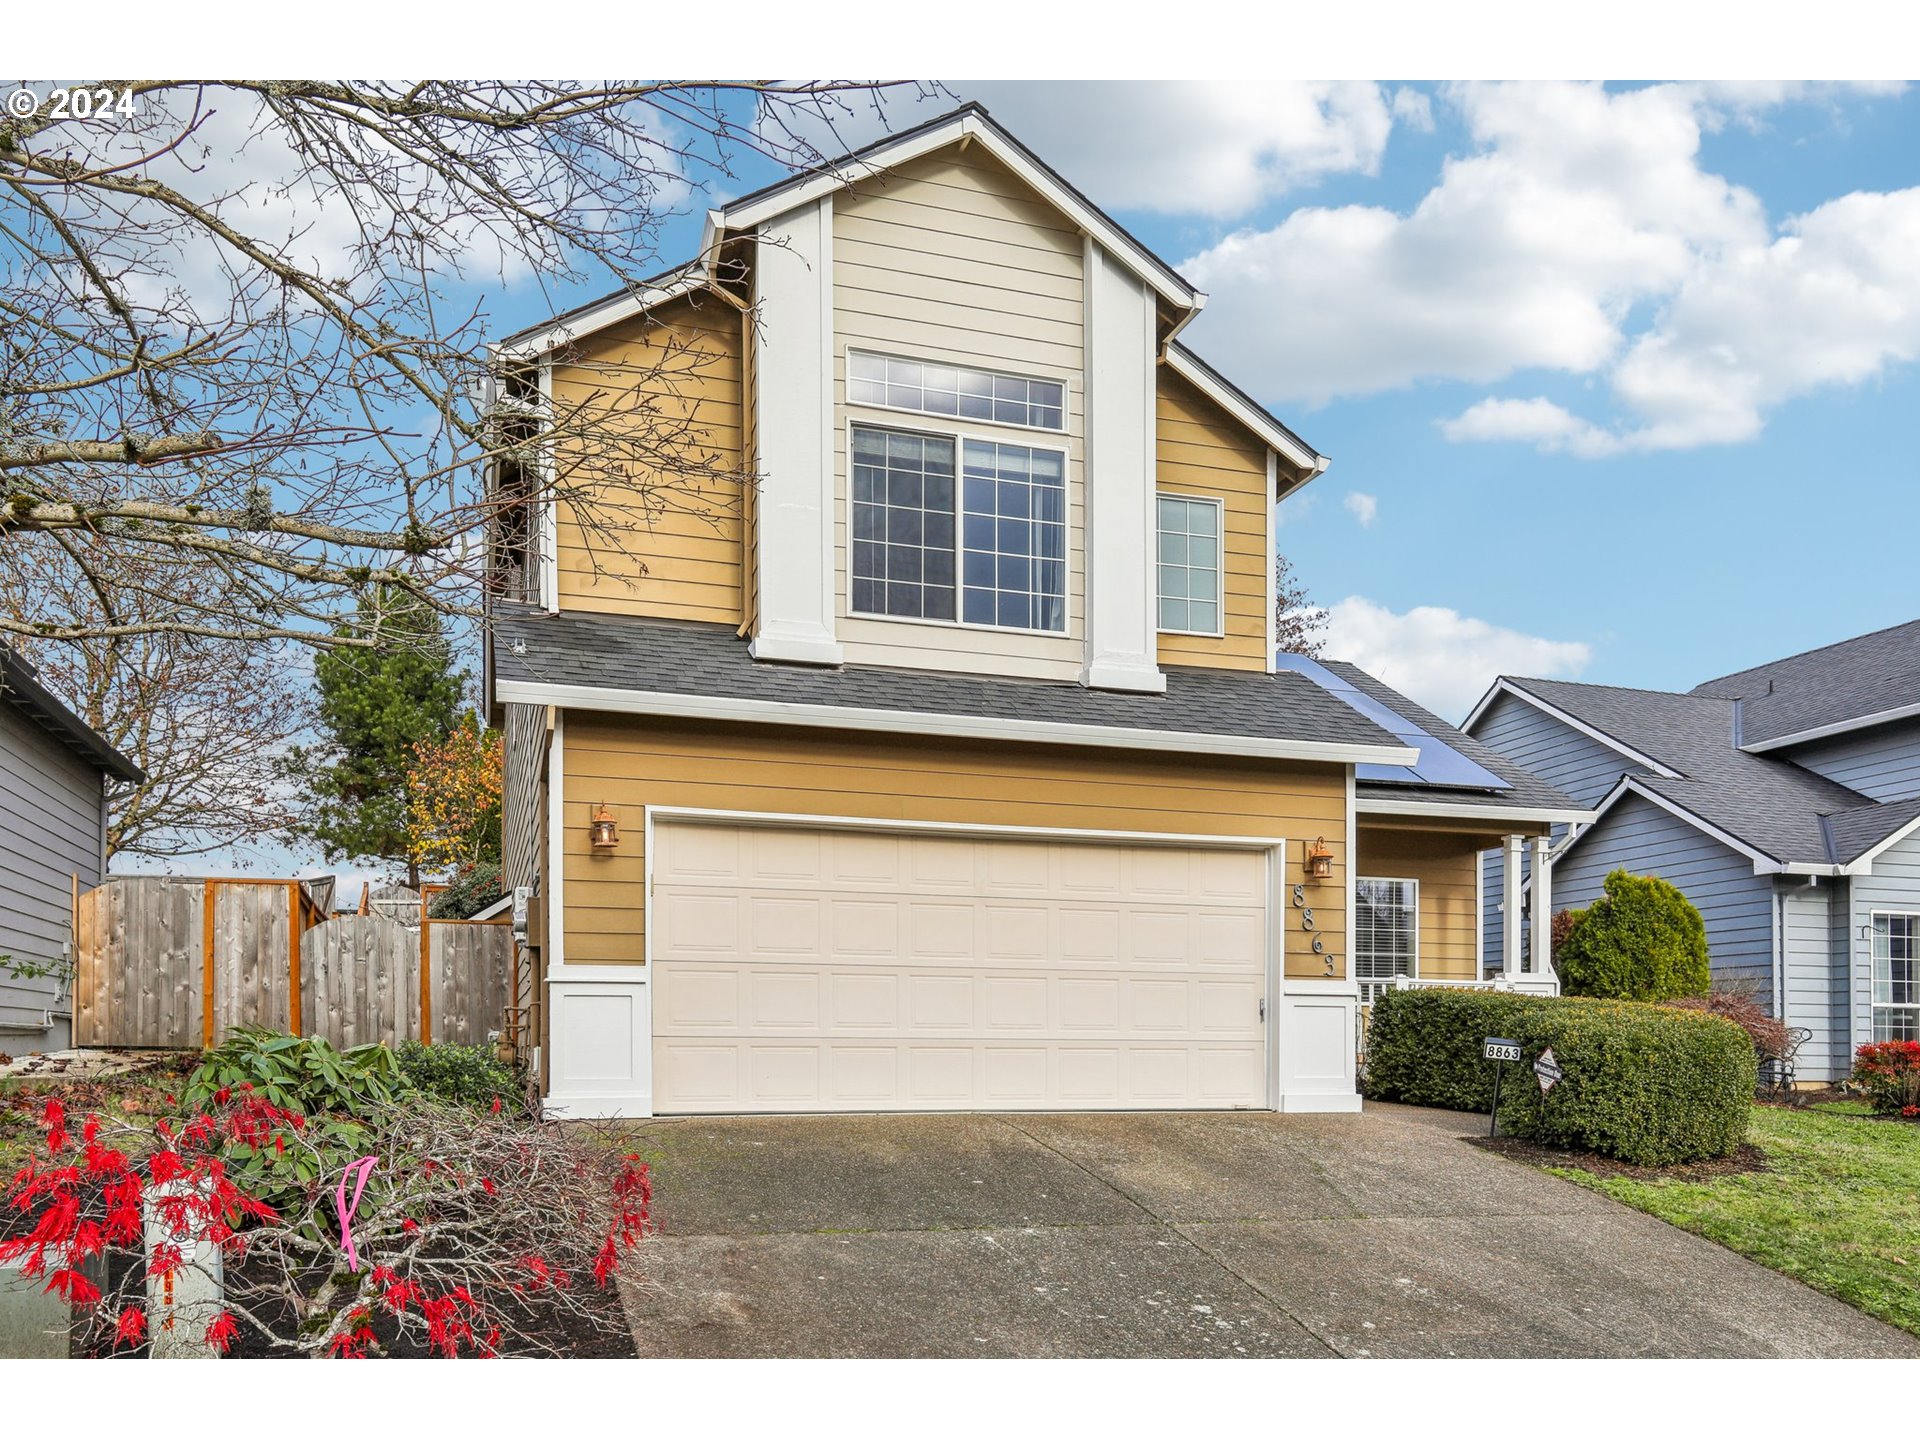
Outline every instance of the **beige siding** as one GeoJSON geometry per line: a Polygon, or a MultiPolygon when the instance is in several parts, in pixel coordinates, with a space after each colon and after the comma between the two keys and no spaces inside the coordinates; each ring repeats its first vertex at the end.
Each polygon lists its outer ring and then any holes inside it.
{"type": "Polygon", "coordinates": [[[1365,829],[1359,832],[1359,876],[1375,878],[1412,879],[1418,882],[1418,915],[1417,960],[1420,979],[1477,979],[1475,934],[1477,919],[1475,875],[1483,836],[1450,833],[1365,829]]]}
{"type": "Polygon", "coordinates": [[[1266,670],[1268,576],[1274,562],[1268,533],[1271,510],[1265,446],[1182,377],[1163,365],[1158,368],[1157,407],[1157,489],[1170,494],[1222,499],[1224,528],[1223,637],[1162,634],[1159,638],[1158,654],[1161,664],[1252,670],[1266,670]]]}
{"type": "Polygon", "coordinates": [[[559,528],[559,595],[562,608],[740,624],[743,612],[741,313],[714,296],[702,294],[669,303],[651,314],[584,338],[578,354],[555,366],[552,387],[556,423],[584,432],[561,451],[561,485],[589,486],[596,498],[589,524],[573,506],[562,505],[559,528]],[[662,472],[654,458],[662,452],[686,455],[686,463],[662,472]]]}
{"type": "Polygon", "coordinates": [[[836,606],[849,662],[1077,678],[1084,659],[1084,484],[1083,239],[1061,215],[983,151],[949,148],[857,185],[833,197],[836,433],[836,606]],[[1066,635],[1056,638],[924,623],[848,618],[847,429],[850,417],[913,429],[958,430],[1004,441],[1062,447],[1068,454],[1068,610],[1066,635]],[[1067,392],[1067,434],[1063,436],[845,405],[848,347],[1063,381],[1067,392]]]}
{"type": "MultiPolygon", "coordinates": [[[[1056,747],[944,743],[773,727],[686,727],[573,712],[565,726],[565,957],[569,963],[641,962],[645,955],[645,806],[652,805],[763,813],[808,814],[1069,829],[1289,838],[1287,881],[1297,882],[1302,843],[1324,833],[1336,854],[1334,881],[1316,888],[1336,897],[1345,882],[1343,769],[1336,767],[1056,747]],[[584,818],[601,800],[615,806],[621,826],[618,851],[610,856],[592,854],[584,818]]],[[[1312,934],[1286,925],[1287,973],[1325,977],[1324,961],[1311,954],[1312,934]]],[[[1344,907],[1327,901],[1320,906],[1321,934],[1330,953],[1345,957],[1344,907]]]]}

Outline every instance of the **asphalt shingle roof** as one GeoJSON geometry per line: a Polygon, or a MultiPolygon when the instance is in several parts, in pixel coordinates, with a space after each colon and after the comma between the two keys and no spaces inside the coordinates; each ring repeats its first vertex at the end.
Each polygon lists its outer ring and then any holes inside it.
{"type": "Polygon", "coordinates": [[[916,714],[959,715],[1220,736],[1395,747],[1401,742],[1314,683],[1300,675],[1170,667],[1164,696],[1089,689],[1078,684],[855,666],[827,669],[756,662],[731,627],[574,612],[552,615],[513,608],[494,616],[492,659],[494,680],[747,699],[792,705],[794,724],[807,724],[807,707],[853,707],[916,714]]]}
{"type": "Polygon", "coordinates": [[[5,644],[0,644],[0,702],[8,703],[74,753],[99,769],[127,783],[137,783],[145,779],[144,772],[41,683],[35,666],[5,644]]]}
{"type": "Polygon", "coordinates": [[[1525,809],[1584,810],[1580,803],[1521,768],[1511,760],[1453,726],[1349,662],[1322,659],[1320,663],[1359,690],[1508,782],[1509,789],[1502,791],[1443,786],[1364,781],[1356,783],[1356,796],[1401,801],[1525,809]]]}
{"type": "Polygon", "coordinates": [[[1678,773],[1678,778],[1651,774],[1636,776],[1637,783],[1782,864],[1833,864],[1852,858],[1831,848],[1825,818],[1849,815],[1844,827],[1850,841],[1878,821],[1852,812],[1883,809],[1856,791],[1785,760],[1737,749],[1733,744],[1734,700],[1726,698],[1547,680],[1510,678],[1507,683],[1577,718],[1678,773]]]}
{"type": "Polygon", "coordinates": [[[1693,688],[1692,695],[1742,700],[1741,744],[1750,745],[1920,704],[1920,619],[1707,681],[1693,688]]]}

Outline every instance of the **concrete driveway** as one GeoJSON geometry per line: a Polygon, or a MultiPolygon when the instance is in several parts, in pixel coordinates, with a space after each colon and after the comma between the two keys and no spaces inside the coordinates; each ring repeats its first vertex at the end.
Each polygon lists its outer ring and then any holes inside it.
{"type": "Polygon", "coordinates": [[[635,1134],[654,1159],[660,1236],[642,1251],[648,1280],[625,1295],[642,1356],[1920,1356],[1914,1339],[1701,1239],[1463,1142],[1476,1118],[1395,1106],[1372,1106],[1358,1117],[1255,1114],[800,1117],[640,1121],[635,1134]]]}

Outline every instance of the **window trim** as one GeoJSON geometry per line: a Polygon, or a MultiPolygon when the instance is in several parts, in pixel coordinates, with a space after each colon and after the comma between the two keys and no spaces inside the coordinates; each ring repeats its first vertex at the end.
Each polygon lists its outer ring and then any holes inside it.
{"type": "Polygon", "coordinates": [[[1225,637],[1226,600],[1225,595],[1225,496],[1193,495],[1171,490],[1156,489],[1154,521],[1154,589],[1156,634],[1175,636],[1221,639],[1225,637]],[[1158,504],[1162,498],[1190,503],[1211,504],[1216,510],[1215,555],[1215,570],[1218,625],[1212,630],[1178,629],[1167,628],[1160,625],[1160,577],[1158,504]]]}
{"type": "MultiPolygon", "coordinates": [[[[870,420],[850,414],[846,417],[841,477],[844,489],[845,563],[841,566],[846,619],[926,626],[991,634],[1030,636],[1067,641],[1073,640],[1071,605],[1074,577],[1072,551],[1072,457],[1066,445],[1042,446],[977,432],[976,427],[921,426],[870,420]],[[897,616],[858,610],[854,605],[853,431],[862,426],[870,429],[952,441],[955,447],[955,620],[918,616],[897,616]],[[1063,484],[1062,628],[1055,629],[990,625],[963,621],[964,563],[964,444],[970,439],[983,444],[1020,444],[1026,448],[1052,451],[1061,457],[1063,484]]],[[[1005,426],[996,428],[1015,430],[1023,427],[1005,426]]]]}
{"type": "Polygon", "coordinates": [[[1410,969],[1406,977],[1411,981],[1419,978],[1421,916],[1420,911],[1420,881],[1415,877],[1386,875],[1356,874],[1354,892],[1355,905],[1354,932],[1349,944],[1351,954],[1354,983],[1361,985],[1391,986],[1392,976],[1385,979],[1363,977],[1359,975],[1359,931],[1358,920],[1359,884],[1364,881],[1412,886],[1412,894],[1409,908],[1412,918],[1410,969]]]}
{"type": "MultiPolygon", "coordinates": [[[[1875,925],[1878,920],[1900,918],[1912,922],[1914,936],[1910,943],[1920,941],[1920,910],[1870,908],[1867,935],[1869,1026],[1870,1037],[1877,1040],[1879,1027],[1876,1022],[1876,1013],[1882,1010],[1908,1012],[1920,1015],[1920,1002],[1883,1004],[1873,999],[1875,952],[1874,954],[1875,925]]],[[[1891,934],[1889,930],[1889,940],[1891,949],[1891,934]]]]}
{"type": "Polygon", "coordinates": [[[843,351],[841,392],[844,405],[850,410],[855,408],[885,411],[891,414],[909,415],[941,425],[951,422],[1057,437],[1064,441],[1070,434],[1069,426],[1071,381],[1067,375],[992,369],[981,365],[849,345],[843,351]],[[852,399],[852,362],[855,354],[885,360],[899,360],[924,366],[947,366],[958,369],[970,369],[997,378],[1058,384],[1062,391],[1061,425],[1057,428],[969,417],[951,416],[880,402],[852,399]]]}

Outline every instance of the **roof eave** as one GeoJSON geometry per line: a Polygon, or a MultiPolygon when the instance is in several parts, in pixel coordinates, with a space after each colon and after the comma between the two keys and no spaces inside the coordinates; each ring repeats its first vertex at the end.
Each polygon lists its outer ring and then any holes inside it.
{"type": "Polygon", "coordinates": [[[1074,745],[1339,764],[1370,763],[1408,766],[1418,761],[1417,749],[1391,744],[1305,740],[994,717],[944,712],[764,701],[748,698],[535,682],[496,677],[495,693],[500,702],[553,705],[565,708],[721,722],[765,723],[949,738],[1074,745]]]}

